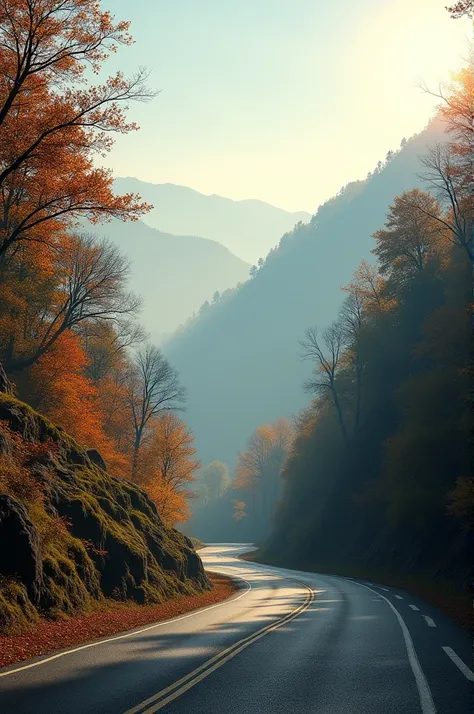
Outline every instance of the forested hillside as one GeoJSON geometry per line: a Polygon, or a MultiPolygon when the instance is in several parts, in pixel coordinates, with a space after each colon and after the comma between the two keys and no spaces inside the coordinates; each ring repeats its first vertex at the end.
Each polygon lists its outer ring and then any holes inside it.
{"type": "Polygon", "coordinates": [[[421,169],[418,156],[431,144],[445,136],[440,122],[433,122],[424,132],[403,144],[399,152],[388,156],[367,179],[350,184],[337,196],[322,206],[308,224],[300,224],[290,233],[283,237],[277,250],[272,252],[253,277],[223,303],[212,307],[203,318],[166,344],[166,353],[178,369],[189,390],[187,418],[195,433],[200,457],[204,463],[217,459],[224,461],[232,468],[249,435],[259,426],[296,413],[305,406],[307,399],[301,386],[308,373],[308,367],[302,360],[298,342],[307,326],[314,323],[326,325],[335,318],[343,298],[340,287],[350,281],[352,272],[363,258],[373,263],[371,234],[383,224],[388,207],[394,196],[421,183],[417,176],[421,169]]]}
{"type": "MultiPolygon", "coordinates": [[[[131,262],[112,240],[104,238],[99,233],[117,233],[117,241],[129,239],[128,253],[132,253],[142,234],[151,234],[158,245],[160,234],[135,222],[151,209],[136,193],[115,194],[111,172],[96,165],[97,156],[111,151],[115,133],[125,134],[138,128],[126,119],[130,102],[153,98],[142,69],[128,78],[120,72],[96,85],[84,70],[89,64],[98,70],[114,48],[131,43],[127,22],[117,22],[95,2],[84,0],[65,9],[61,3],[33,3],[24,8],[2,9],[11,33],[0,23],[2,79],[0,83],[0,286],[0,357],[17,396],[62,429],[85,448],[98,450],[112,475],[128,478],[148,491],[160,511],[161,519],[170,525],[187,518],[188,487],[198,466],[191,431],[175,412],[185,403],[186,393],[173,366],[147,337],[139,318],[141,299],[130,287],[131,262]],[[88,233],[82,229],[85,223],[92,227],[88,233]]],[[[137,253],[137,257],[147,250],[155,281],[162,283],[169,264],[162,266],[165,248],[158,257],[149,240],[137,253]]],[[[229,259],[229,270],[246,267],[223,248],[209,241],[196,242],[229,259]]],[[[209,253],[201,260],[187,243],[188,258],[195,273],[213,261],[209,253]]],[[[172,312],[161,293],[155,305],[157,331],[161,315],[172,312]]],[[[173,263],[179,262],[173,238],[173,263]]],[[[181,302],[170,293],[167,302],[181,302]]],[[[210,297],[215,286],[205,285],[210,297]]]]}
{"type": "Polygon", "coordinates": [[[301,337],[301,348],[313,371],[306,385],[314,400],[300,418],[295,445],[283,471],[284,491],[274,519],[273,533],[263,550],[273,560],[351,574],[418,582],[445,581],[458,593],[467,593],[473,577],[471,568],[474,516],[472,493],[472,267],[473,255],[472,148],[473,73],[468,67],[459,74],[440,109],[450,141],[429,151],[421,161],[432,194],[413,189],[393,198],[384,224],[371,236],[376,265],[360,264],[341,296],[345,296],[338,318],[329,325],[311,323],[301,337]]]}
{"type": "Polygon", "coordinates": [[[133,178],[119,178],[114,182],[118,191],[138,193],[154,207],[146,216],[145,223],[162,231],[179,235],[196,235],[217,241],[247,263],[255,263],[277,244],[282,234],[292,229],[297,222],[309,220],[310,215],[303,211],[292,213],[264,202],[256,200],[236,201],[216,195],[204,195],[190,188],[171,184],[152,184],[133,178]]]}
{"type": "MultiPolygon", "coordinates": [[[[111,221],[107,229],[138,243],[142,232],[158,233],[139,224],[127,229],[151,208],[135,193],[116,195],[110,171],[97,166],[97,158],[111,150],[115,133],[126,134],[138,127],[126,119],[130,102],[153,98],[143,69],[128,77],[120,73],[96,83],[102,64],[117,47],[131,43],[127,22],[118,22],[94,0],[67,3],[55,2],[3,3],[0,12],[0,370],[0,633],[29,632],[42,616],[59,620],[101,608],[113,609],[113,600],[129,601],[122,607],[159,603],[182,594],[195,595],[212,587],[191,542],[172,526],[188,518],[189,487],[199,466],[191,431],[177,415],[187,396],[175,369],[148,338],[138,319],[141,298],[129,288],[130,261],[114,242],[93,231],[102,220],[111,221]],[[87,234],[81,228],[85,222],[92,227],[87,234]]],[[[203,259],[187,245],[194,272],[212,261],[212,249],[232,266],[245,270],[245,264],[211,241],[197,241],[202,249],[211,248],[203,259]]],[[[160,257],[145,244],[157,281],[163,282],[164,237],[160,257]]],[[[164,293],[155,309],[165,315],[164,293]]],[[[208,296],[216,286],[207,284],[208,296]]],[[[174,246],[173,263],[179,256],[174,246]]]]}
{"type": "Polygon", "coordinates": [[[216,294],[232,288],[248,278],[250,265],[242,261],[216,241],[191,235],[171,235],[150,227],[141,221],[126,223],[115,220],[108,225],[88,226],[88,230],[108,238],[130,259],[130,287],[143,298],[140,318],[143,325],[153,338],[161,340],[175,330],[196,312],[203,303],[217,298],[216,294]]]}
{"type": "Polygon", "coordinates": [[[22,631],[27,625],[38,622],[40,612],[52,619],[70,616],[85,611],[109,598],[138,603],[158,603],[180,594],[194,594],[210,589],[210,583],[190,540],[162,521],[156,506],[143,490],[128,481],[106,473],[105,465],[97,451],[83,449],[63,431],[3,390],[9,388],[3,379],[0,388],[0,537],[5,545],[0,552],[0,634],[22,631]]]}
{"type": "Polygon", "coordinates": [[[386,250],[386,234],[395,239],[402,218],[398,215],[386,233],[380,232],[377,242],[379,274],[374,292],[360,274],[353,280],[340,319],[329,332],[307,332],[304,344],[315,371],[311,387],[317,399],[300,420],[295,449],[284,470],[284,495],[274,519],[274,532],[265,549],[268,556],[284,562],[350,573],[411,574],[421,578],[426,574],[467,584],[470,576],[470,557],[473,510],[470,453],[472,446],[470,387],[472,380],[469,303],[472,291],[472,267],[460,249],[438,244],[429,231],[421,235],[423,261],[417,268],[405,259],[402,241],[386,250]]]}

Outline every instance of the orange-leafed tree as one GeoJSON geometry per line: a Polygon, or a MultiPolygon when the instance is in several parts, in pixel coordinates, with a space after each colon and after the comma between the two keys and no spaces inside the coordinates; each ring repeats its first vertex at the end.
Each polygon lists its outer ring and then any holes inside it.
{"type": "Polygon", "coordinates": [[[123,374],[118,367],[98,382],[96,386],[103,416],[103,428],[105,433],[117,452],[123,455],[127,465],[127,473],[121,474],[129,478],[131,467],[133,432],[127,400],[127,396],[123,381],[123,374]]]}
{"type": "MultiPolygon", "coordinates": [[[[63,243],[56,252],[51,270],[44,271],[30,262],[18,265],[16,280],[17,289],[22,293],[24,285],[27,290],[32,286],[36,289],[36,304],[25,306],[21,322],[10,320],[11,333],[5,340],[6,349],[2,350],[2,357],[10,371],[20,371],[34,364],[53,347],[55,343],[66,330],[86,328],[90,331],[104,323],[120,328],[125,320],[136,314],[140,306],[140,299],[126,289],[129,272],[129,262],[112,243],[86,235],[64,237],[63,243]]],[[[2,311],[8,315],[11,307],[0,302],[0,320],[2,311]]],[[[6,269],[0,269],[0,275],[8,273],[11,267],[10,263],[6,269]]],[[[22,250],[28,255],[31,251],[22,250]]],[[[19,312],[15,307],[14,314],[19,312]]]]}
{"type": "Polygon", "coordinates": [[[52,422],[60,426],[80,443],[88,448],[97,448],[113,471],[125,475],[126,459],[116,451],[112,442],[106,435],[103,428],[103,416],[97,387],[85,376],[86,356],[81,344],[80,338],[71,331],[63,333],[49,352],[43,356],[29,372],[28,377],[30,385],[29,400],[33,406],[50,418],[52,422]]]}
{"type": "Polygon", "coordinates": [[[377,230],[373,235],[376,241],[376,247],[372,250],[378,259],[380,273],[390,279],[392,288],[401,289],[403,283],[422,271],[434,260],[440,261],[448,252],[448,241],[446,237],[446,229],[440,222],[442,215],[441,207],[434,197],[416,188],[396,197],[389,209],[384,229],[377,230]]]}
{"type": "Polygon", "coordinates": [[[433,194],[437,197],[444,209],[443,214],[434,216],[447,231],[453,244],[461,248],[473,263],[474,259],[474,208],[472,199],[473,185],[473,159],[474,127],[472,119],[474,115],[474,52],[471,50],[467,65],[453,75],[451,84],[440,88],[439,92],[433,92],[424,86],[426,91],[440,99],[439,115],[445,124],[450,141],[430,147],[426,155],[421,159],[425,169],[423,177],[433,194]]]}
{"type": "Polygon", "coordinates": [[[133,438],[133,428],[126,388],[127,376],[131,367],[130,347],[143,340],[143,331],[137,323],[128,320],[115,324],[108,322],[85,322],[80,331],[83,344],[87,354],[88,362],[86,366],[86,373],[96,386],[103,415],[104,430],[118,452],[124,455],[127,461],[127,476],[130,476],[133,438]]]}
{"type": "Polygon", "coordinates": [[[114,21],[110,13],[101,10],[98,0],[2,0],[0,7],[0,213],[0,262],[7,260],[20,242],[43,242],[54,247],[65,229],[80,215],[95,221],[113,216],[122,219],[136,219],[149,207],[134,194],[114,196],[111,173],[95,164],[94,159],[110,151],[114,134],[128,132],[139,128],[125,119],[130,100],[144,101],[153,95],[146,89],[146,72],[140,70],[129,79],[119,72],[101,85],[90,85],[88,69],[97,73],[109,54],[120,44],[129,44],[128,23],[114,21]]]}
{"type": "Polygon", "coordinates": [[[172,525],[177,522],[183,522],[189,518],[188,500],[193,497],[193,492],[190,487],[195,480],[195,474],[201,465],[196,458],[196,449],[194,445],[194,437],[188,428],[176,414],[168,411],[160,415],[154,422],[152,435],[149,443],[141,455],[137,475],[137,479],[144,487],[155,502],[164,521],[172,525]]]}
{"type": "Polygon", "coordinates": [[[358,304],[356,309],[363,312],[366,317],[374,317],[381,312],[385,312],[393,307],[395,303],[387,288],[386,281],[380,274],[376,267],[363,260],[353,273],[352,279],[348,285],[342,287],[342,290],[349,294],[354,296],[358,304]]]}
{"type": "Polygon", "coordinates": [[[94,320],[82,322],[79,332],[83,340],[88,358],[87,374],[96,382],[98,382],[114,373],[125,371],[130,361],[129,357],[130,349],[144,342],[146,338],[146,333],[142,326],[132,318],[117,316],[115,321],[107,320],[99,322],[94,320]]]}
{"type": "MultiPolygon", "coordinates": [[[[233,485],[234,489],[246,495],[246,509],[239,506],[239,512],[245,513],[247,522],[260,538],[267,530],[281,490],[281,472],[291,449],[294,437],[294,430],[287,419],[280,419],[272,424],[268,424],[258,427],[250,438],[246,450],[239,454],[233,485]]],[[[238,521],[244,516],[240,515],[238,521]]]]}
{"type": "Polygon", "coordinates": [[[23,245],[18,248],[13,259],[6,265],[0,266],[0,356],[8,369],[16,355],[29,353],[35,349],[36,342],[35,327],[38,317],[50,303],[56,282],[53,254],[42,245],[37,244],[27,247],[23,245]]]}

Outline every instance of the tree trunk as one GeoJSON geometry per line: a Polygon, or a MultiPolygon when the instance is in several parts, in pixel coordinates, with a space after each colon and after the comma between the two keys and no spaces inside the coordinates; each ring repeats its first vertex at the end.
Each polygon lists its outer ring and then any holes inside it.
{"type": "Polygon", "coordinates": [[[341,406],[338,398],[337,391],[333,385],[331,389],[333,396],[334,403],[336,408],[340,428],[344,443],[347,445],[349,440],[348,441],[347,431],[345,425],[341,406]]]}

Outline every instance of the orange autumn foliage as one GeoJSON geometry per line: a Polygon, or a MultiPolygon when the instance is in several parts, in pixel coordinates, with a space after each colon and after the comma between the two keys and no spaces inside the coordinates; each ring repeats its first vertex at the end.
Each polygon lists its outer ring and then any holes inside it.
{"type": "MultiPolygon", "coordinates": [[[[129,262],[112,243],[81,232],[81,218],[94,223],[115,218],[134,221],[150,208],[137,194],[114,195],[112,172],[100,166],[100,160],[112,149],[115,136],[139,129],[127,119],[129,101],[145,101],[154,95],[146,87],[147,74],[142,68],[128,78],[120,71],[97,84],[94,80],[112,51],[131,42],[127,22],[118,22],[94,0],[4,0],[0,1],[0,303],[0,359],[16,386],[18,394],[87,448],[98,449],[112,474],[130,478],[134,446],[133,417],[125,384],[135,362],[129,350],[144,339],[144,331],[135,321],[141,300],[128,290],[129,262]]],[[[143,459],[148,475],[147,485],[168,522],[183,521],[189,516],[185,500],[191,495],[186,486],[198,464],[193,458],[192,437],[184,425],[165,414],[161,420],[155,411],[148,431],[149,414],[145,425],[143,459]]],[[[175,373],[169,368],[171,382],[175,373]]]]}
{"type": "Polygon", "coordinates": [[[126,133],[139,127],[125,120],[129,100],[145,100],[153,95],[145,88],[146,74],[142,71],[128,79],[119,73],[99,85],[91,86],[85,71],[91,66],[95,73],[118,44],[129,44],[128,23],[115,23],[109,12],[103,12],[97,0],[71,0],[67,3],[55,0],[3,0],[0,7],[0,157],[1,210],[4,218],[0,231],[0,260],[5,260],[19,242],[41,242],[54,247],[61,233],[81,214],[93,221],[113,216],[123,219],[136,219],[149,207],[135,195],[114,196],[111,172],[95,165],[94,157],[105,155],[113,146],[113,133],[126,133]]]}
{"type": "Polygon", "coordinates": [[[50,351],[43,356],[31,370],[29,376],[33,385],[32,401],[35,407],[86,447],[98,449],[107,463],[114,471],[126,471],[126,459],[114,449],[113,443],[106,435],[103,428],[103,417],[97,388],[85,375],[86,357],[78,336],[67,330],[61,336],[50,351]]]}
{"type": "Polygon", "coordinates": [[[166,523],[172,524],[186,521],[189,517],[189,509],[187,501],[193,494],[189,487],[195,479],[194,473],[201,467],[199,461],[195,459],[196,452],[193,436],[185,424],[171,410],[159,415],[154,424],[153,435],[140,457],[137,478],[157,505],[160,515],[166,523]]]}
{"type": "Polygon", "coordinates": [[[128,477],[131,471],[131,448],[133,437],[125,391],[124,387],[120,383],[119,375],[109,374],[98,382],[97,387],[98,394],[102,410],[104,431],[113,444],[115,449],[119,452],[126,455],[128,466],[126,475],[128,477]]]}

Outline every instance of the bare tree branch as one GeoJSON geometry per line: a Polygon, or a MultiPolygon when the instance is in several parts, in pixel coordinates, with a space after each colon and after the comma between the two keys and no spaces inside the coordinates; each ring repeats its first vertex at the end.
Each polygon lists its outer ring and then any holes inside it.
{"type": "Polygon", "coordinates": [[[162,412],[170,410],[174,411],[180,409],[186,401],[186,390],[180,385],[178,375],[159,349],[147,342],[144,347],[140,348],[130,369],[126,385],[128,402],[132,415],[134,436],[133,453],[132,476],[135,477],[137,470],[139,452],[151,421],[162,412]]]}
{"type": "Polygon", "coordinates": [[[336,377],[341,362],[341,358],[345,344],[346,336],[343,328],[340,322],[334,322],[328,327],[324,329],[320,337],[318,327],[311,327],[306,330],[304,338],[300,343],[304,350],[302,358],[314,362],[313,376],[305,382],[305,389],[310,392],[318,394],[330,394],[331,398],[336,409],[342,436],[345,442],[348,443],[348,436],[341,404],[336,383],[336,377]]]}

